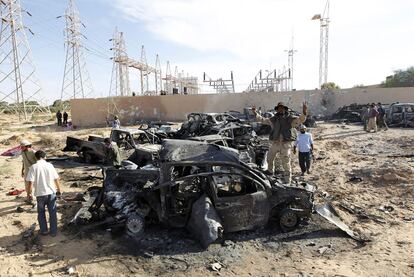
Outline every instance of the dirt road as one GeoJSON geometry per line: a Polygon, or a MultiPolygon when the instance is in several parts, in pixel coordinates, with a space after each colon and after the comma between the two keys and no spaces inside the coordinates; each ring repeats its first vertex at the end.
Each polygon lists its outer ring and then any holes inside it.
{"type": "MultiPolygon", "coordinates": [[[[414,129],[392,129],[386,132],[368,134],[362,131],[360,126],[331,124],[321,124],[318,128],[311,130],[315,138],[315,160],[311,175],[304,176],[306,180],[318,186],[321,191],[317,198],[321,203],[324,197],[331,201],[345,222],[372,240],[365,244],[359,244],[328,223],[316,216],[292,233],[281,233],[276,226],[252,232],[244,232],[228,235],[223,245],[215,244],[204,250],[184,230],[167,230],[151,226],[142,242],[133,242],[122,234],[106,230],[89,233],[80,233],[65,226],[79,207],[79,202],[59,202],[60,234],[55,238],[37,236],[37,230],[27,239],[22,239],[23,233],[36,221],[36,212],[23,202],[24,193],[19,197],[5,195],[13,188],[25,188],[20,176],[21,158],[0,158],[0,276],[56,276],[65,275],[67,268],[73,266],[77,276],[295,276],[414,276],[414,129]],[[211,271],[212,263],[219,263],[222,268],[218,271],[211,271]]],[[[32,140],[35,148],[46,149],[50,156],[60,156],[67,135],[85,136],[89,133],[109,134],[109,129],[65,131],[43,124],[37,127],[30,125],[12,126],[0,121],[0,152],[16,146],[21,138],[32,140]]],[[[65,194],[83,192],[88,186],[101,184],[100,171],[97,166],[88,166],[71,160],[55,163],[62,180],[65,194]]],[[[295,157],[295,175],[300,171],[295,157]]]]}

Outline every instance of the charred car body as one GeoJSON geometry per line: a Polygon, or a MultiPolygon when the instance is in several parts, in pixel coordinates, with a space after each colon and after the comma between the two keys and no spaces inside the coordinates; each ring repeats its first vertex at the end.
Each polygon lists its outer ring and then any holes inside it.
{"type": "Polygon", "coordinates": [[[218,134],[218,129],[223,128],[228,124],[232,122],[242,123],[242,120],[238,119],[231,115],[226,113],[190,113],[187,117],[187,121],[184,122],[181,127],[178,131],[175,137],[177,139],[185,139],[189,137],[211,135],[218,134]]]}
{"type": "MultiPolygon", "coordinates": [[[[157,136],[149,132],[143,130],[121,129],[112,129],[110,136],[111,140],[117,144],[120,149],[122,158],[130,160],[139,166],[143,166],[155,162],[160,148],[161,139],[157,136]]],[[[87,141],[71,137],[67,137],[66,146],[62,151],[76,151],[80,158],[82,158],[84,162],[91,163],[105,163],[105,154],[106,150],[103,137],[89,136],[87,141]]]]}
{"type": "Polygon", "coordinates": [[[392,103],[386,110],[386,114],[387,122],[389,126],[408,127],[414,127],[414,103],[392,103]]]}
{"type": "Polygon", "coordinates": [[[367,109],[368,105],[364,105],[356,104],[357,103],[346,106],[344,106],[338,109],[331,117],[331,119],[336,120],[345,120],[348,122],[354,123],[358,122],[362,122],[362,116],[365,109],[367,109]]]}
{"type": "Polygon", "coordinates": [[[148,170],[120,170],[108,169],[105,173],[103,188],[91,192],[92,199],[74,218],[73,222],[80,223],[95,221],[105,226],[123,226],[130,235],[139,237],[143,234],[144,226],[150,222],[156,222],[171,227],[187,227],[200,241],[204,247],[221,238],[223,233],[254,229],[265,226],[272,219],[277,220],[283,230],[293,230],[302,218],[308,217],[313,212],[313,195],[315,188],[307,184],[297,186],[283,185],[273,178],[239,161],[239,155],[236,150],[215,145],[192,141],[165,140],[161,149],[159,167],[148,170]]]}

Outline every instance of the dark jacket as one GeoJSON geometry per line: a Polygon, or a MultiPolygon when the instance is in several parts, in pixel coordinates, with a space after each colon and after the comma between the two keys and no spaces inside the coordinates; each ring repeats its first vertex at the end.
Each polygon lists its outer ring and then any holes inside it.
{"type": "Polygon", "coordinates": [[[293,117],[293,116],[287,113],[283,113],[285,114],[277,114],[269,119],[272,123],[272,129],[269,136],[269,140],[273,141],[278,140],[281,136],[283,137],[283,141],[295,141],[297,137],[297,133],[295,128],[292,125],[293,120],[298,117],[293,117]]]}
{"type": "Polygon", "coordinates": [[[277,114],[270,118],[264,118],[259,115],[256,116],[256,119],[262,123],[270,125],[272,129],[269,136],[269,141],[278,141],[281,135],[284,142],[295,141],[297,137],[297,133],[295,128],[296,124],[302,124],[306,119],[306,115],[301,114],[299,117],[293,115],[289,113],[285,113],[281,114],[277,114]]]}

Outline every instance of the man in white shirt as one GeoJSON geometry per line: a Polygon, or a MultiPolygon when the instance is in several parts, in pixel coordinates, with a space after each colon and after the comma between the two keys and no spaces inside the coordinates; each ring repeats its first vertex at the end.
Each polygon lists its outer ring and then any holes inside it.
{"type": "Polygon", "coordinates": [[[120,121],[118,117],[119,116],[114,116],[114,120],[112,122],[112,128],[115,129],[119,129],[120,127],[120,121]]]}
{"type": "Polygon", "coordinates": [[[311,134],[305,131],[307,130],[306,126],[302,124],[301,126],[300,124],[300,133],[298,136],[294,146],[293,153],[296,154],[296,148],[298,148],[299,152],[299,164],[302,172],[302,176],[304,176],[305,172],[309,174],[310,173],[311,159],[311,151],[313,151],[313,139],[311,134]]]}
{"type": "Polygon", "coordinates": [[[35,155],[37,162],[30,167],[26,179],[29,189],[28,194],[32,195],[32,188],[34,188],[34,194],[37,201],[38,223],[39,221],[40,233],[43,235],[47,235],[48,233],[52,236],[56,236],[57,232],[57,216],[56,195],[60,195],[61,192],[60,187],[59,177],[53,165],[45,161],[46,154],[44,151],[40,150],[35,153],[35,155]],[[50,232],[48,232],[48,228],[45,212],[45,207],[47,206],[49,214],[50,232]]]}

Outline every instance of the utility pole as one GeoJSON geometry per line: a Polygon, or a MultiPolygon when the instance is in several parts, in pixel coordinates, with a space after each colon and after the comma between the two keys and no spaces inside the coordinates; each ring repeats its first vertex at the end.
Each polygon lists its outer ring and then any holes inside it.
{"type": "Polygon", "coordinates": [[[114,55],[112,59],[113,59],[113,66],[110,87],[109,96],[130,96],[131,94],[130,88],[129,69],[126,63],[120,61],[127,61],[128,59],[124,37],[122,32],[119,32],[116,27],[113,37],[110,41],[112,41],[113,45],[111,49],[114,55]]]}
{"type": "Polygon", "coordinates": [[[141,95],[144,95],[148,93],[149,89],[148,76],[150,72],[148,70],[148,65],[144,45],[142,45],[141,50],[141,57],[140,61],[142,65],[144,65],[142,69],[140,71],[141,91],[141,95]]]}
{"type": "Polygon", "coordinates": [[[312,17],[312,20],[320,20],[320,46],[319,69],[319,87],[322,88],[323,84],[326,84],[328,79],[328,56],[329,34],[329,25],[330,21],[329,16],[330,0],[327,0],[323,14],[317,14],[312,17]]]}
{"type": "Polygon", "coordinates": [[[161,65],[158,53],[156,56],[155,73],[155,85],[156,95],[160,95],[162,90],[162,72],[161,65]]]}
{"type": "Polygon", "coordinates": [[[80,19],[79,13],[74,0],[70,0],[64,16],[59,16],[58,18],[64,17],[66,22],[65,34],[66,38],[65,44],[66,50],[66,56],[64,70],[64,74],[61,93],[61,100],[81,98],[85,98],[91,95],[93,91],[92,84],[86,66],[86,62],[84,58],[83,51],[84,47],[82,41],[87,38],[82,33],[81,27],[86,28],[80,19]]]}
{"type": "Polygon", "coordinates": [[[290,49],[284,51],[288,53],[288,61],[289,79],[288,83],[289,83],[287,90],[291,90],[291,92],[294,88],[293,84],[294,60],[294,54],[298,51],[294,49],[294,37],[292,34],[292,39],[290,49]]]}
{"type": "Polygon", "coordinates": [[[20,119],[28,120],[28,113],[33,113],[37,111],[46,113],[50,113],[49,109],[41,106],[45,102],[40,98],[41,88],[40,82],[36,75],[36,69],[33,63],[31,50],[26,35],[26,29],[33,35],[35,34],[22,23],[22,11],[31,16],[29,12],[22,10],[19,0],[0,0],[0,7],[1,24],[0,33],[0,111],[6,111],[17,114],[20,119]]]}

